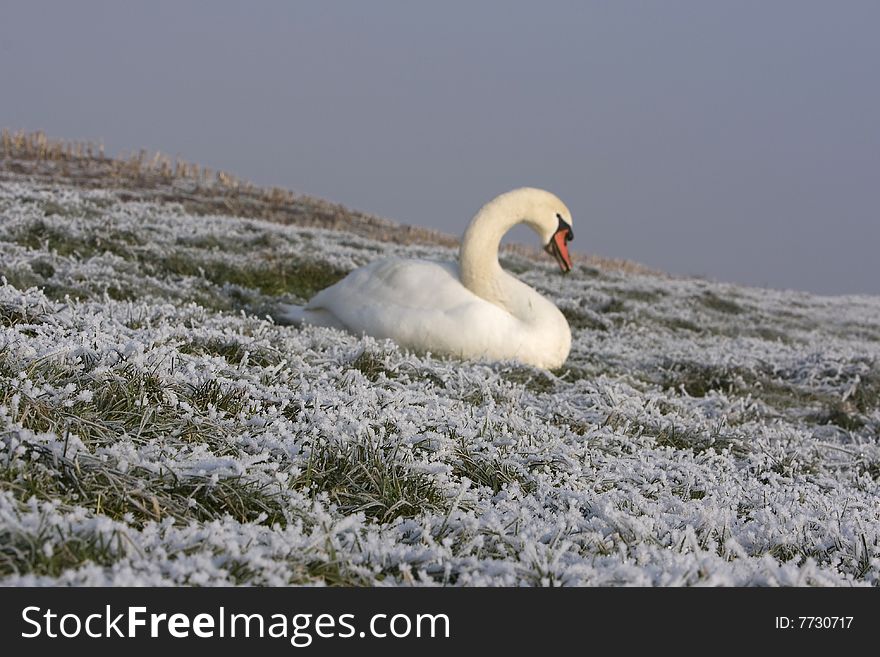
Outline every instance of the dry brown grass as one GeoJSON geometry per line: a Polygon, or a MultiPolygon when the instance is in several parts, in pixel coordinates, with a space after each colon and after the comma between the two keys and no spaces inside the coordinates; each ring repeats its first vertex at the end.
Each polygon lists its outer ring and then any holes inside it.
{"type": "MultiPolygon", "coordinates": [[[[179,203],[191,214],[225,214],[262,219],[284,224],[349,232],[371,239],[402,244],[425,244],[456,247],[460,241],[454,236],[424,228],[400,224],[320,199],[276,187],[258,187],[233,175],[159,153],[149,154],[144,150],[123,157],[107,157],[103,144],[98,142],[51,139],[42,132],[12,132],[4,128],[0,134],[0,182],[27,179],[50,184],[57,183],[86,187],[123,190],[125,199],[179,203]]],[[[646,274],[658,273],[637,263],[593,255],[572,253],[579,263],[599,270],[646,274]]],[[[501,249],[536,261],[547,257],[540,249],[518,244],[506,244],[501,249]]]]}

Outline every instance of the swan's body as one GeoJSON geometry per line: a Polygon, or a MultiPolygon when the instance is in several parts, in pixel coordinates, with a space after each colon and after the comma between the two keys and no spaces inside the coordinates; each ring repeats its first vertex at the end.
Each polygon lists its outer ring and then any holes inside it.
{"type": "Polygon", "coordinates": [[[569,354],[571,337],[567,320],[553,303],[499,267],[497,255],[501,237],[515,224],[525,222],[536,230],[556,256],[565,271],[571,267],[566,244],[571,237],[570,213],[556,196],[542,190],[523,188],[500,196],[482,208],[471,223],[463,238],[459,263],[392,258],[376,261],[349,273],[346,278],[316,294],[304,307],[284,306],[278,319],[335,327],[380,338],[390,338],[402,346],[418,351],[467,359],[514,360],[544,368],[560,367],[569,354]]]}

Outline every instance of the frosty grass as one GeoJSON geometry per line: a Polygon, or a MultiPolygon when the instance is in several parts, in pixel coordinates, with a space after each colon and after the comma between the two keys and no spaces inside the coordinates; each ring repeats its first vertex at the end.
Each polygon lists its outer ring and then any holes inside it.
{"type": "Polygon", "coordinates": [[[578,269],[562,278],[553,263],[506,255],[502,264],[556,302],[569,318],[575,340],[566,366],[550,373],[512,363],[462,362],[403,352],[393,344],[325,329],[279,326],[269,318],[276,301],[300,302],[353,268],[388,253],[449,260],[455,253],[439,247],[390,245],[345,234],[218,216],[188,216],[180,205],[124,202],[112,192],[12,183],[0,185],[0,498],[0,584],[34,584],[661,585],[880,585],[880,298],[815,296],[691,280],[578,269]]]}

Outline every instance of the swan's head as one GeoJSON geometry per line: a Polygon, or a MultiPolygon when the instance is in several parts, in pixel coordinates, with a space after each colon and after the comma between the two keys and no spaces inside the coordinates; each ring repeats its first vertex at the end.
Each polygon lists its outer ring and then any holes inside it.
{"type": "Polygon", "coordinates": [[[573,267],[568,247],[568,243],[574,239],[571,213],[562,201],[552,193],[543,190],[532,188],[524,188],[511,193],[522,195],[524,203],[524,221],[536,231],[540,237],[545,251],[556,259],[563,273],[568,273],[573,267]]]}

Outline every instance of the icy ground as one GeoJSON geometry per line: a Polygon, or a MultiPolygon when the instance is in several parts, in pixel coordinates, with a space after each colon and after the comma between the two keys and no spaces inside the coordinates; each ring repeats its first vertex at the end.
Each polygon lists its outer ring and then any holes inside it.
{"type": "MultiPolygon", "coordinates": [[[[551,373],[517,365],[455,362],[402,352],[394,345],[323,329],[280,326],[266,318],[275,299],[300,302],[353,267],[390,252],[451,259],[447,248],[392,246],[349,235],[218,216],[187,216],[180,205],[127,202],[112,193],[4,182],[0,191],[0,392],[0,584],[157,584],[741,585],[880,585],[880,297],[837,298],[581,268],[562,278],[553,264],[508,255],[502,264],[557,302],[573,325],[574,347],[566,367],[551,373]]],[[[575,228],[588,235],[587,219],[575,228]]]]}

